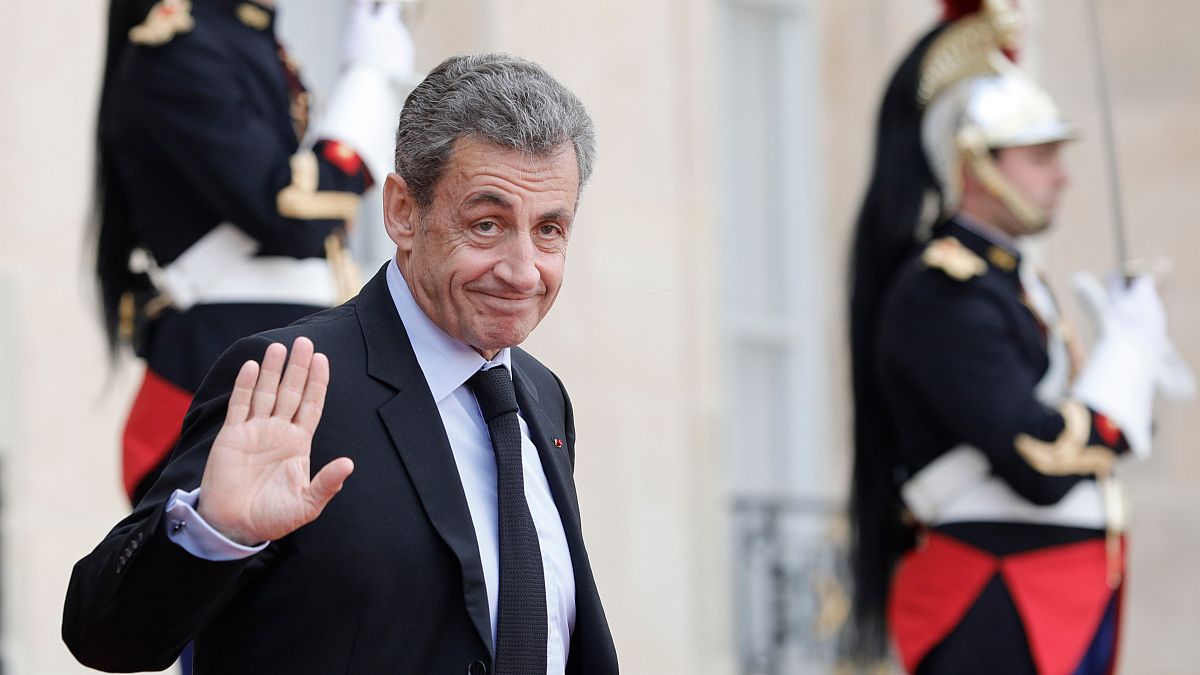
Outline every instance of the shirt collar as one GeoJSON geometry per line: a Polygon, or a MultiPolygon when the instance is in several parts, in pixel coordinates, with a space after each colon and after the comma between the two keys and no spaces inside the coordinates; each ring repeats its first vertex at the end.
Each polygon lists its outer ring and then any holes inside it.
{"type": "Polygon", "coordinates": [[[1003,232],[995,226],[977,217],[965,212],[960,211],[955,217],[961,226],[974,233],[991,243],[1015,254],[1019,252],[1019,246],[1015,238],[1003,232]]]}
{"type": "Polygon", "coordinates": [[[424,312],[416,302],[394,258],[387,264],[386,279],[388,288],[398,313],[407,333],[419,365],[423,372],[435,402],[440,402],[461,386],[477,371],[501,365],[508,367],[511,378],[511,349],[507,348],[501,349],[493,360],[487,361],[470,346],[451,336],[433,322],[424,312]]]}

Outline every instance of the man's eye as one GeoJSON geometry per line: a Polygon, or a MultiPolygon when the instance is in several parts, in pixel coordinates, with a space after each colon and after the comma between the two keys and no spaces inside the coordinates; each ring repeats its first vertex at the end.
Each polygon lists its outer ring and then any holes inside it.
{"type": "Polygon", "coordinates": [[[475,227],[477,230],[483,233],[490,233],[494,231],[496,227],[496,223],[489,221],[485,221],[476,224],[475,227]]]}
{"type": "Polygon", "coordinates": [[[545,224],[540,227],[540,233],[544,236],[555,236],[562,230],[556,225],[549,224],[545,224]]]}

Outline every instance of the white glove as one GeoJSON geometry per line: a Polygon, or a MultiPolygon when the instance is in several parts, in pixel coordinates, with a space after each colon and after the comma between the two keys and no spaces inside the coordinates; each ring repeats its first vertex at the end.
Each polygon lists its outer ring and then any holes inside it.
{"type": "Polygon", "coordinates": [[[414,45],[410,34],[402,21],[399,3],[354,0],[348,14],[343,55],[343,69],[318,128],[318,138],[333,139],[349,145],[362,157],[376,184],[381,184],[394,167],[394,137],[404,98],[420,79],[414,71],[414,45]]]}
{"type": "MultiPolygon", "coordinates": [[[[1191,369],[1178,353],[1168,336],[1166,311],[1158,295],[1152,275],[1137,276],[1127,287],[1123,278],[1113,274],[1108,277],[1108,299],[1115,319],[1148,346],[1152,353],[1155,364],[1155,383],[1157,392],[1170,401],[1178,402],[1193,399],[1196,393],[1196,380],[1191,369]]],[[[1098,334],[1104,328],[1099,318],[1103,311],[1104,297],[1095,278],[1087,274],[1076,277],[1076,287],[1084,300],[1098,334]]]]}
{"type": "Polygon", "coordinates": [[[412,79],[415,61],[415,50],[412,38],[402,19],[400,4],[396,2],[380,2],[373,0],[354,0],[348,13],[343,45],[343,67],[347,68],[357,65],[367,65],[381,70],[398,84],[402,85],[412,79]]]}
{"type": "Polygon", "coordinates": [[[1119,276],[1109,276],[1107,292],[1093,275],[1081,273],[1074,277],[1075,290],[1096,330],[1097,342],[1074,387],[1074,398],[1111,419],[1121,429],[1135,454],[1145,457],[1150,453],[1153,399],[1156,391],[1171,400],[1185,400],[1195,394],[1195,380],[1191,370],[1178,354],[1167,335],[1166,314],[1150,276],[1137,277],[1127,286],[1119,276]]]}

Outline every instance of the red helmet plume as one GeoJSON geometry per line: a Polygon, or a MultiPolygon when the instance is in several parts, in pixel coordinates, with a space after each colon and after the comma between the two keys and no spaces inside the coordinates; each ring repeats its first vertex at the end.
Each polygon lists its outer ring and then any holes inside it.
{"type": "MultiPolygon", "coordinates": [[[[940,0],[943,7],[943,12],[942,19],[945,21],[952,21],[973,13],[980,11],[984,0],[940,0]]],[[[1012,3],[1014,7],[1019,3],[1014,0],[1012,3]]]]}
{"type": "MultiPolygon", "coordinates": [[[[981,11],[985,0],[940,0],[943,9],[942,16],[943,21],[950,22],[981,11]]],[[[1015,63],[1018,59],[1018,50],[1014,48],[1006,48],[1002,51],[1015,63]]],[[[1015,9],[1018,4],[1017,0],[1010,0],[1012,5],[1015,9]]]]}
{"type": "Polygon", "coordinates": [[[982,0],[940,0],[943,7],[943,13],[942,17],[944,21],[951,21],[956,20],[966,15],[979,11],[982,5],[982,0]]]}

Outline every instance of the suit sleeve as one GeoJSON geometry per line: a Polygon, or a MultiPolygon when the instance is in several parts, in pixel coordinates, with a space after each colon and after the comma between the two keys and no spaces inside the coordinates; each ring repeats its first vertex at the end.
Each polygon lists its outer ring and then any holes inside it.
{"type": "Polygon", "coordinates": [[[280,118],[263,114],[261,104],[251,105],[251,94],[241,82],[253,64],[237,60],[208,42],[184,36],[160,48],[133,47],[125,86],[118,103],[126,142],[145,146],[139,152],[195,198],[188,206],[234,224],[274,252],[302,257],[308,252],[323,250],[322,241],[356,211],[359,195],[369,187],[372,178],[354,151],[330,138],[311,149],[298,151],[292,128],[281,129],[280,118]]]}
{"type": "Polygon", "coordinates": [[[914,397],[922,409],[951,437],[983,450],[995,474],[1033,504],[1046,505],[1056,503],[1080,480],[1095,473],[1095,462],[1079,461],[1048,465],[1029,453],[1032,446],[1054,448],[1059,456],[1075,458],[1096,457],[1096,445],[1109,457],[1125,447],[1119,433],[1105,435],[1102,418],[1074,403],[1060,411],[1041,404],[1034,393],[1041,375],[1020,351],[1021,345],[998,302],[962,283],[940,278],[936,282],[945,284],[938,292],[911,293],[899,305],[885,328],[887,339],[882,346],[883,369],[896,375],[898,390],[914,397]]]}
{"type": "Polygon", "coordinates": [[[177,487],[188,491],[199,486],[209,450],[222,423],[236,373],[245,360],[260,360],[269,342],[262,338],[248,338],[238,342],[218,360],[200,389],[184,422],[183,432],[169,466],[133,513],[116,525],[92,552],[78,562],[73,569],[65,600],[62,630],[63,640],[82,664],[105,671],[161,670],[168,667],[209,618],[216,614],[235,590],[274,556],[271,545],[263,552],[242,560],[215,562],[199,559],[168,539],[164,503],[177,487]]]}

